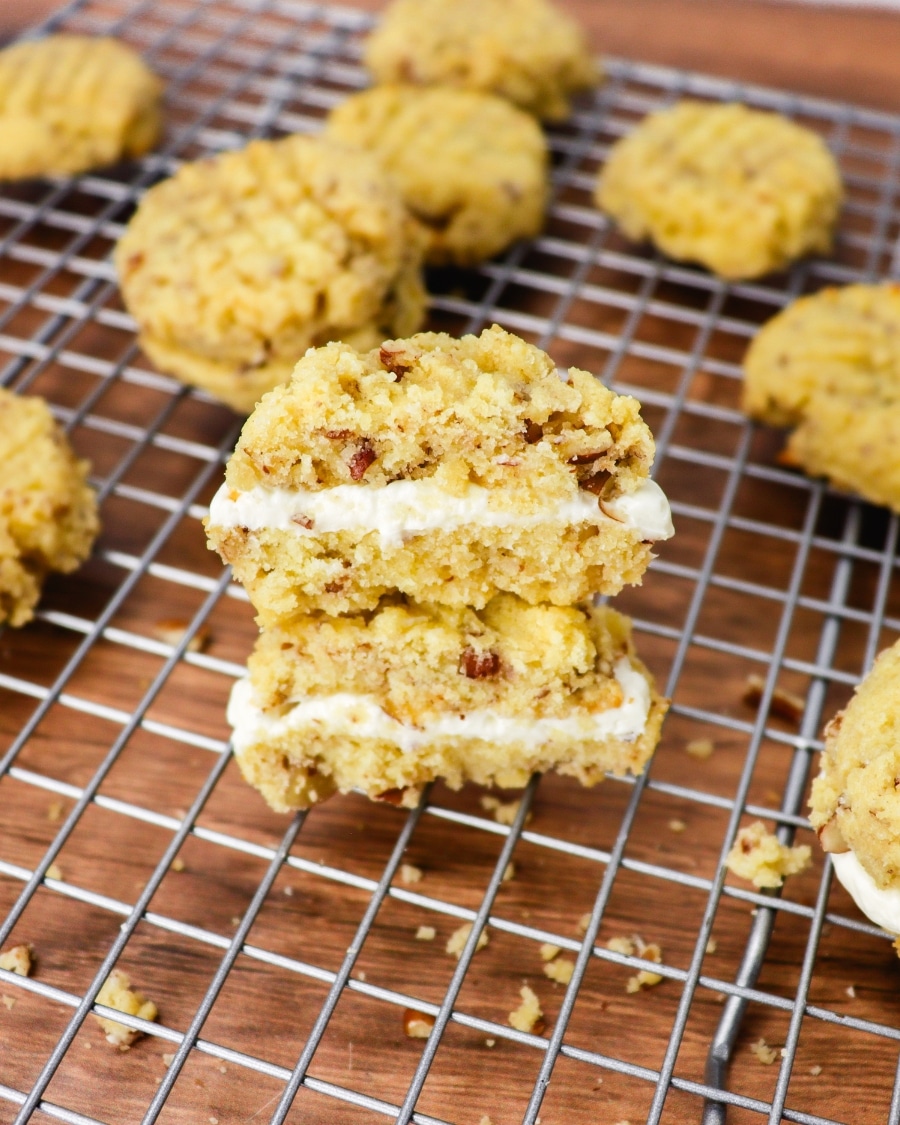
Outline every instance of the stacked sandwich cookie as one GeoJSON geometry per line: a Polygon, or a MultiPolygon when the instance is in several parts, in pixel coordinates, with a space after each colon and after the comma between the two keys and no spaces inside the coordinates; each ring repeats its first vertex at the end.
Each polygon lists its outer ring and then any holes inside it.
{"type": "Polygon", "coordinates": [[[628,619],[613,610],[592,605],[591,598],[639,581],[650,560],[652,543],[672,535],[668,502],[649,475],[654,445],[634,399],[612,393],[588,373],[572,369],[563,380],[545,353],[495,326],[476,337],[424,333],[362,353],[339,342],[306,352],[288,383],[268,393],[248,419],[206,523],[209,539],[248,591],[262,629],[245,678],[235,686],[229,710],[236,754],[244,774],[277,810],[304,807],[336,790],[360,789],[372,796],[410,805],[430,780],[520,786],[532,772],[555,768],[590,785],[607,772],[640,772],[655,747],[666,706],[633,649],[628,619]]]}

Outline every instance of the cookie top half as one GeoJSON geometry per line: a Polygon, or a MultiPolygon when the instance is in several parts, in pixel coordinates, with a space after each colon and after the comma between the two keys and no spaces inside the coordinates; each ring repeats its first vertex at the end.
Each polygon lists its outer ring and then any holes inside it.
{"type": "Polygon", "coordinates": [[[497,254],[517,238],[534,236],[542,226],[548,196],[547,147],[543,132],[533,117],[503,99],[490,94],[447,87],[421,87],[394,84],[375,87],[346,99],[331,112],[327,124],[327,135],[374,152],[399,185],[406,204],[428,231],[427,261],[437,264],[471,265],[497,254]]]}
{"type": "Polygon", "coordinates": [[[453,337],[439,333],[421,333],[407,340],[389,341],[365,355],[338,343],[308,353],[298,363],[291,382],[266,396],[246,423],[226,471],[226,485],[242,491],[259,486],[316,491],[352,483],[377,489],[399,480],[438,479],[450,495],[464,493],[471,484],[508,489],[515,482],[546,506],[569,494],[574,486],[617,492],[633,490],[647,478],[655,447],[636,399],[614,393],[588,373],[572,368],[563,382],[548,354],[495,325],[476,336],[453,337]]]}
{"type": "Polygon", "coordinates": [[[701,263],[725,279],[754,278],[780,268],[805,253],[829,251],[843,192],[838,167],[822,139],[815,133],[775,113],[754,110],[740,104],[711,104],[687,100],[648,116],[631,133],[613,145],[598,181],[595,201],[633,240],[651,239],[662,252],[675,259],[701,263]]]}
{"type": "Polygon", "coordinates": [[[49,174],[70,174],[109,164],[123,156],[141,155],[158,141],[162,125],[160,102],[163,85],[133,50],[115,39],[61,34],[15,44],[0,51],[0,179],[16,179],[49,174]]]}
{"type": "Polygon", "coordinates": [[[223,369],[232,379],[209,388],[239,409],[250,410],[261,394],[289,376],[293,365],[308,347],[334,339],[362,339],[367,347],[386,336],[417,329],[424,314],[425,294],[420,271],[425,239],[384,170],[370,154],[318,138],[296,135],[273,141],[255,140],[243,149],[182,166],[173,177],[148,190],[117,246],[114,255],[125,304],[139,324],[141,343],[157,363],[173,373],[204,386],[203,363],[223,369]]]}
{"type": "Polygon", "coordinates": [[[597,84],[600,71],[577,24],[545,0],[393,0],[364,46],[364,62],[377,82],[456,86],[499,94],[540,118],[556,121],[569,115],[571,94],[597,84]]]}
{"type": "Polygon", "coordinates": [[[810,475],[826,477],[839,487],[900,512],[900,286],[895,284],[830,287],[797,300],[763,326],[750,345],[744,363],[743,409],[751,416],[773,425],[792,427],[784,459],[806,470],[810,475]]]}

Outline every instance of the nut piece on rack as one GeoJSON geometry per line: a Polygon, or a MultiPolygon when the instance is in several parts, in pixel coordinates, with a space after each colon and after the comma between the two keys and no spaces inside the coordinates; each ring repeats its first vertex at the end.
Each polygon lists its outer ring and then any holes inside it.
{"type": "Polygon", "coordinates": [[[87,558],[99,528],[96,495],[86,481],[90,465],[76,457],[45,401],[37,396],[18,396],[0,387],[0,464],[3,468],[3,485],[0,491],[0,625],[22,626],[32,619],[45,579],[50,572],[72,572],[87,558]]]}
{"type": "Polygon", "coordinates": [[[751,109],[739,103],[711,104],[686,99],[672,107],[650,114],[629,134],[613,145],[596,187],[596,203],[615,220],[628,238],[637,241],[649,239],[665,254],[677,260],[698,262],[728,280],[755,278],[781,268],[805,254],[829,252],[843,192],[838,166],[819,135],[777,114],[751,109]]]}
{"type": "Polygon", "coordinates": [[[77,173],[112,163],[124,156],[133,157],[147,152],[157,141],[162,130],[161,100],[162,84],[131,48],[112,38],[59,34],[17,43],[0,51],[0,180],[77,173]]]}
{"type": "Polygon", "coordinates": [[[364,49],[364,62],[378,83],[404,82],[419,85],[444,85],[497,93],[544,120],[561,120],[569,115],[571,94],[598,84],[602,74],[578,25],[546,0],[394,0],[385,11],[379,27],[369,36],[364,49]]]}

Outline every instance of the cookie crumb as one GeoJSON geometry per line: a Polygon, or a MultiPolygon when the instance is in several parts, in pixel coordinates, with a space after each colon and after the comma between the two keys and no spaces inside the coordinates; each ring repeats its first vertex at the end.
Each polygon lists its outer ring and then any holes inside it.
{"type": "Polygon", "coordinates": [[[365,970],[358,970],[356,974],[356,979],[361,982],[366,982],[367,976],[365,970]]]}
{"type": "MultiPolygon", "coordinates": [[[[459,927],[450,937],[446,944],[446,952],[459,959],[472,929],[473,923],[468,922],[459,927]]],[[[488,944],[489,938],[485,927],[479,935],[476,945],[475,953],[483,948],[488,944]]]]}
{"type": "Polygon", "coordinates": [[[404,1034],[409,1038],[416,1038],[427,1039],[435,1023],[435,1017],[414,1009],[406,1008],[403,1013],[403,1024],[404,1034]]]}
{"type": "Polygon", "coordinates": [[[171,862],[170,869],[173,871],[179,873],[185,870],[185,862],[181,857],[177,857],[171,862]]]}
{"type": "Polygon", "coordinates": [[[580,918],[577,924],[576,929],[577,933],[582,936],[586,933],[591,921],[591,913],[585,913],[580,918]]]}
{"type": "Polygon", "coordinates": [[[479,1125],[492,1125],[491,1118],[487,1115],[482,1115],[479,1122],[479,1125]]]}
{"type": "Polygon", "coordinates": [[[822,1072],[823,1069],[821,1065],[815,1065],[809,1068],[809,1074],[815,1077],[819,1076],[822,1072]]]}
{"type": "Polygon", "coordinates": [[[419,941],[434,941],[436,934],[436,930],[434,927],[426,925],[420,925],[417,929],[415,935],[415,939],[419,941]]]}
{"type": "Polygon", "coordinates": [[[511,881],[516,876],[516,869],[513,861],[509,861],[505,868],[501,879],[501,883],[505,883],[511,881]]]}
{"type": "MultiPolygon", "coordinates": [[[[190,622],[172,617],[156,621],[152,630],[156,638],[175,648],[180,643],[189,627],[190,622]]],[[[185,652],[195,653],[202,652],[208,647],[210,640],[210,632],[206,627],[200,626],[193,634],[185,646],[185,652]]]]}
{"type": "Polygon", "coordinates": [[[758,820],[739,831],[726,860],[726,865],[730,871],[739,877],[750,881],[758,888],[772,888],[781,886],[785,877],[804,871],[811,864],[811,848],[807,845],[788,846],[780,843],[776,836],[768,832],[763,822],[758,820]]]}
{"type": "Polygon", "coordinates": [[[0,968],[26,978],[30,975],[33,963],[33,946],[24,943],[12,947],[0,954],[0,968]]]}
{"type": "Polygon", "coordinates": [[[698,760],[706,760],[710,758],[714,750],[714,744],[712,740],[708,738],[701,738],[688,741],[684,749],[688,754],[698,760]]]}
{"type": "Polygon", "coordinates": [[[551,943],[543,943],[540,947],[539,951],[542,960],[546,962],[551,961],[558,956],[562,948],[551,943]]]}
{"type": "Polygon", "coordinates": [[[65,807],[63,801],[54,801],[49,804],[47,811],[47,820],[51,823],[57,823],[62,817],[65,807]]]}
{"type": "Polygon", "coordinates": [[[560,957],[543,965],[543,972],[548,978],[556,983],[567,985],[570,983],[574,971],[575,963],[570,958],[560,957]]]}
{"type": "MultiPolygon", "coordinates": [[[[662,963],[662,954],[661,947],[655,943],[646,943],[639,934],[635,934],[630,936],[614,937],[608,940],[606,948],[626,956],[637,956],[658,964],[662,963]]],[[[625,988],[627,993],[632,994],[659,984],[663,979],[662,975],[649,970],[642,969],[628,978],[625,988]]]]}
{"type": "Polygon", "coordinates": [[[750,1049],[757,1060],[765,1065],[772,1065],[778,1056],[778,1050],[769,1046],[762,1037],[751,1045],[750,1049]]]}
{"type": "MultiPolygon", "coordinates": [[[[503,802],[490,794],[481,795],[480,802],[481,806],[485,811],[492,812],[494,818],[497,823],[507,826],[512,826],[518,813],[521,802],[521,798],[508,802],[503,802]]],[[[525,823],[530,822],[531,816],[530,810],[525,819],[525,823]]]]}
{"type": "Polygon", "coordinates": [[[846,987],[845,992],[848,997],[852,999],[856,999],[856,993],[855,988],[852,984],[846,987]]]}
{"type": "Polygon", "coordinates": [[[174,1061],[175,1057],[176,1057],[174,1053],[162,1053],[162,1060],[167,1067],[171,1066],[174,1061]]]}
{"type": "MultiPolygon", "coordinates": [[[[794,723],[799,722],[803,715],[805,707],[805,701],[797,695],[787,690],[776,687],[772,694],[770,705],[770,714],[794,723]]],[[[742,698],[743,702],[752,707],[759,707],[765,688],[765,679],[752,673],[747,678],[742,698]]]]}
{"type": "Polygon", "coordinates": [[[400,881],[407,885],[419,883],[423,877],[423,871],[415,865],[403,863],[400,868],[400,881]]]}
{"type": "Polygon", "coordinates": [[[687,826],[685,821],[677,818],[673,818],[668,821],[668,828],[674,833],[680,833],[684,832],[687,826]]]}
{"type": "Polygon", "coordinates": [[[523,985],[520,991],[522,1003],[508,1015],[508,1022],[515,1030],[540,1035],[544,1028],[543,1012],[537,996],[528,985],[523,985]]]}
{"type": "Polygon", "coordinates": [[[49,865],[45,874],[45,878],[53,879],[59,881],[63,881],[63,873],[61,867],[55,862],[49,865]]]}
{"type": "Polygon", "coordinates": [[[485,1041],[485,1046],[488,1048],[492,1048],[496,1045],[496,1040],[492,1038],[486,1038],[485,1041]]]}
{"type": "Polygon", "coordinates": [[[292,897],[294,893],[294,888],[288,885],[283,888],[284,895],[288,897],[292,897]]]}
{"type": "Polygon", "coordinates": [[[0,998],[7,1009],[10,1010],[15,1006],[16,999],[11,996],[4,994],[0,998]]]}
{"type": "MultiPolygon", "coordinates": [[[[107,978],[96,997],[96,1002],[124,1013],[151,1021],[156,1020],[158,1013],[156,1005],[137,990],[132,988],[130,977],[122,970],[114,969],[107,978]]],[[[143,1032],[102,1016],[95,1016],[104,1032],[108,1042],[122,1050],[127,1050],[143,1032]]]]}
{"type": "Polygon", "coordinates": [[[706,944],[706,954],[712,954],[716,953],[717,949],[717,943],[714,939],[710,938],[706,944]]]}

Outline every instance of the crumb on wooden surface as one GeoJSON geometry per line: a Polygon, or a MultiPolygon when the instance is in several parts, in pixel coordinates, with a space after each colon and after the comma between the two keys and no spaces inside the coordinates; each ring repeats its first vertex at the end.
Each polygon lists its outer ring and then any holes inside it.
{"type": "Polygon", "coordinates": [[[479,1125],[492,1125],[491,1118],[487,1115],[482,1115],[479,1122],[479,1125]]]}
{"type": "Polygon", "coordinates": [[[855,986],[851,984],[846,987],[845,992],[848,997],[852,999],[856,999],[856,993],[855,986]]]}
{"type": "Polygon", "coordinates": [[[712,740],[708,738],[698,738],[690,740],[686,744],[685,749],[688,754],[698,760],[706,760],[710,758],[714,750],[714,744],[712,740]]]}
{"type": "Polygon", "coordinates": [[[679,818],[673,818],[668,821],[668,827],[671,832],[678,834],[684,832],[687,827],[687,823],[679,818]]]}
{"type": "MultiPolygon", "coordinates": [[[[189,621],[177,618],[164,618],[156,621],[153,626],[153,633],[157,639],[173,647],[180,644],[190,625],[189,621]]],[[[211,637],[209,629],[201,624],[192,634],[185,647],[186,652],[194,653],[203,652],[208,647],[211,637]]]]}
{"type": "Polygon", "coordinates": [[[510,881],[515,878],[516,872],[516,868],[513,861],[509,861],[505,868],[501,879],[501,883],[505,883],[510,881]]]}
{"type": "Polygon", "coordinates": [[[30,975],[33,963],[33,947],[26,943],[21,943],[8,949],[0,954],[0,968],[26,978],[30,975]]]}
{"type": "MultiPolygon", "coordinates": [[[[658,964],[662,963],[662,949],[657,943],[646,943],[640,935],[635,934],[628,936],[613,937],[607,941],[607,948],[626,956],[635,956],[658,964]]],[[[628,978],[625,988],[630,995],[659,984],[664,978],[661,974],[646,969],[642,969],[628,978]]]]}
{"type": "Polygon", "coordinates": [[[756,887],[765,888],[780,887],[787,876],[799,873],[811,864],[811,848],[807,845],[790,846],[781,843],[775,835],[768,832],[764,823],[758,820],[740,829],[726,859],[726,865],[730,871],[739,877],[751,881],[756,887]]]}
{"type": "Polygon", "coordinates": [[[487,1048],[493,1048],[497,1041],[493,1038],[486,1038],[484,1042],[487,1048]]]}
{"type": "Polygon", "coordinates": [[[171,1065],[174,1061],[175,1057],[175,1053],[162,1053],[162,1059],[164,1063],[167,1067],[171,1065]]]}
{"type": "Polygon", "coordinates": [[[809,1074],[816,1077],[821,1074],[823,1069],[821,1065],[815,1065],[809,1068],[809,1074]]]}
{"type": "Polygon", "coordinates": [[[543,971],[548,978],[556,983],[564,985],[568,985],[571,980],[575,966],[575,962],[569,958],[565,957],[557,957],[557,958],[544,964],[543,971]]]}
{"type": "Polygon", "coordinates": [[[774,1063],[779,1053],[777,1049],[768,1045],[765,1039],[761,1038],[750,1045],[751,1052],[757,1059],[757,1060],[765,1065],[770,1065],[774,1063]]]}
{"type": "Polygon", "coordinates": [[[586,933],[591,921],[591,913],[585,913],[580,918],[576,927],[577,932],[581,937],[586,933]]]}
{"type": "Polygon", "coordinates": [[[709,938],[706,944],[706,954],[715,954],[717,950],[717,943],[715,939],[709,938]]]}
{"type": "MultiPolygon", "coordinates": [[[[471,932],[473,924],[469,922],[462,925],[452,933],[446,944],[446,952],[459,959],[471,932]]],[[[476,945],[475,953],[487,946],[489,939],[486,926],[479,935],[476,945]]]]}
{"type": "MultiPolygon", "coordinates": [[[[775,687],[773,691],[770,703],[770,713],[785,720],[796,723],[802,718],[805,708],[805,700],[798,695],[785,689],[775,687]]],[[[759,707],[762,700],[765,687],[765,681],[760,675],[752,674],[747,677],[742,698],[743,702],[752,707],[759,707]]]]}
{"type": "Polygon", "coordinates": [[[404,1034],[409,1038],[427,1039],[435,1023],[435,1016],[410,1008],[406,1008],[403,1012],[403,1026],[404,1034]]]}
{"type": "Polygon", "coordinates": [[[180,857],[175,857],[170,865],[170,869],[174,872],[179,873],[185,871],[185,861],[180,857]]]}
{"type": "Polygon", "coordinates": [[[544,1027],[543,1012],[536,994],[528,985],[523,985],[520,989],[521,1004],[508,1015],[508,1023],[516,1030],[537,1034],[541,1034],[544,1027]]]}
{"type": "Polygon", "coordinates": [[[66,806],[63,801],[59,800],[50,803],[47,810],[47,820],[51,823],[56,823],[61,819],[66,806]]]}
{"type": "Polygon", "coordinates": [[[542,961],[551,961],[558,956],[561,951],[561,947],[551,943],[543,943],[539,950],[542,961]]]}
{"type": "Polygon", "coordinates": [[[415,935],[415,939],[419,941],[433,941],[436,936],[436,930],[434,927],[427,925],[420,925],[417,929],[415,935]]]}
{"type": "Polygon", "coordinates": [[[402,883],[409,885],[419,883],[423,877],[423,873],[422,869],[412,864],[403,863],[400,867],[400,879],[402,883]]]}
{"type": "MultiPolygon", "coordinates": [[[[114,969],[107,978],[97,995],[96,1002],[123,1013],[151,1021],[156,1020],[158,1013],[156,1005],[137,990],[132,987],[130,977],[122,970],[114,969]]],[[[142,1033],[137,1030],[111,1019],[97,1015],[96,1016],[108,1042],[122,1050],[127,1050],[142,1033]]]]}
{"type": "Polygon", "coordinates": [[[0,998],[5,1007],[9,1010],[12,1010],[16,1003],[16,999],[14,997],[4,994],[0,998]]]}
{"type": "Polygon", "coordinates": [[[53,862],[48,867],[45,874],[45,877],[59,881],[63,881],[63,873],[61,868],[57,863],[53,862]]]}
{"type": "MultiPolygon", "coordinates": [[[[506,826],[512,826],[518,813],[521,802],[520,798],[508,802],[504,802],[489,794],[483,794],[480,799],[481,806],[484,810],[492,813],[496,822],[506,826]]],[[[525,824],[531,819],[531,811],[526,815],[525,824]]]]}

